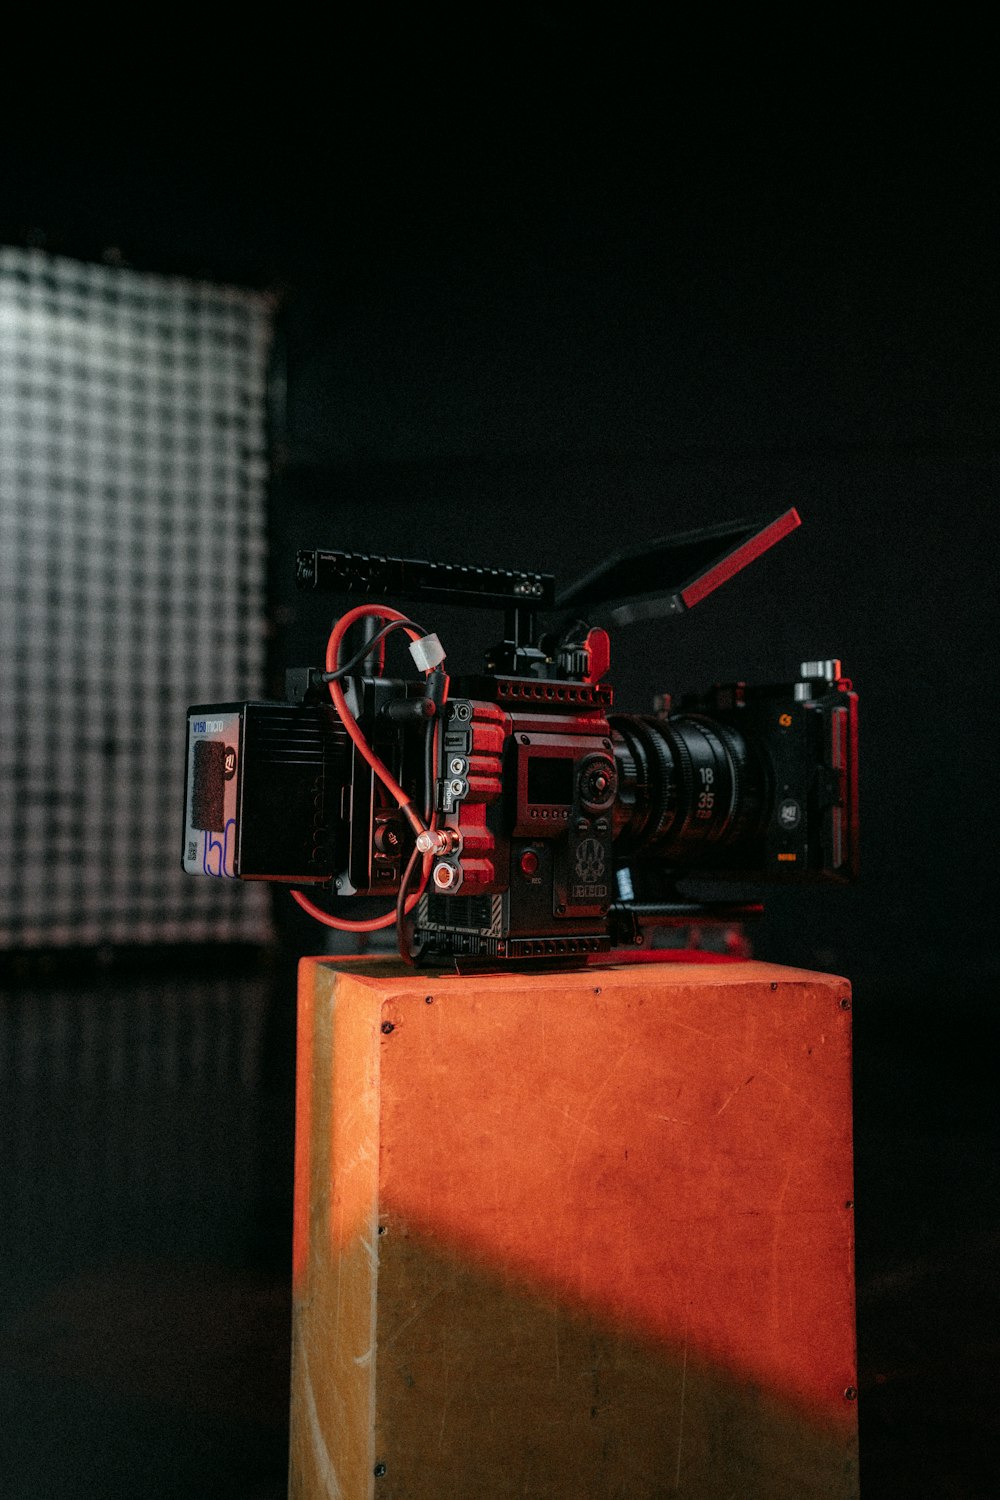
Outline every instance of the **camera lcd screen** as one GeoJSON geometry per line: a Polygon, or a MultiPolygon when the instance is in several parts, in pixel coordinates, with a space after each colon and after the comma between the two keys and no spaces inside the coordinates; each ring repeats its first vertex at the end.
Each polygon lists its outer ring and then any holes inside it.
{"type": "Polygon", "coordinates": [[[547,804],[570,805],[573,799],[574,763],[570,757],[549,757],[533,756],[528,762],[528,801],[532,804],[547,804]]]}

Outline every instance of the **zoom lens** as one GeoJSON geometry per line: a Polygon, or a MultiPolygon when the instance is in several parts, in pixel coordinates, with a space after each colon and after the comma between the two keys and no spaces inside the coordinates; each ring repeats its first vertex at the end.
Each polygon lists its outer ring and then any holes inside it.
{"type": "Polygon", "coordinates": [[[610,719],[619,778],[619,792],[615,810],[615,854],[651,854],[666,863],[711,863],[716,851],[759,835],[766,819],[768,793],[766,773],[745,737],[730,726],[693,714],[665,720],[650,717],[615,715],[610,719]]]}

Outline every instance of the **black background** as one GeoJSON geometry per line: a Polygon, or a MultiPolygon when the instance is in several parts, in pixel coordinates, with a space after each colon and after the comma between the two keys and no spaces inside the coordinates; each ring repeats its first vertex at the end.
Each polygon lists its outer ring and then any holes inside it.
{"type": "MultiPolygon", "coordinates": [[[[11,137],[0,223],[6,242],[254,286],[277,298],[271,563],[274,662],[314,652],[330,613],[289,586],[298,546],[336,546],[549,570],[564,584],[617,546],[692,526],[798,506],[802,529],[687,618],[619,633],[611,668],[621,708],[645,709],[651,693],[730,679],[783,680],[807,657],[840,656],[861,695],[863,878],[855,890],[779,892],[755,942],[759,956],[845,972],[855,983],[859,1323],[863,1482],[866,1495],[988,1496],[997,1492],[997,1125],[995,1107],[998,433],[997,142],[994,95],[973,36],[817,35],[793,55],[757,36],[728,58],[672,31],[566,21],[555,8],[528,7],[476,34],[349,36],[315,72],[295,64],[291,106],[264,72],[239,102],[215,108],[212,69],[139,133],[125,103],[82,128],[41,134],[27,117],[11,137]]],[[[263,1195],[270,1217],[247,1257],[281,1281],[280,1231],[288,1166],[290,1031],[274,1022],[272,1177],[263,1195]]],[[[441,613],[440,634],[472,666],[492,630],[441,613]]],[[[100,1440],[93,1442],[94,1487],[45,1492],[102,1495],[100,1440]]],[[[289,923],[289,944],[309,948],[309,930],[289,923]]],[[[281,1467],[279,1422],[269,1460],[281,1467]]]]}

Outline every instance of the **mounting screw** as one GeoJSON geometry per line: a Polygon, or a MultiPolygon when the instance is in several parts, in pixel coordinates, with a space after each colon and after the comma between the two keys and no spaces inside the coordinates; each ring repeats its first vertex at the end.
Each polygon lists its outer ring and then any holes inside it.
{"type": "Polygon", "coordinates": [[[858,1392],[856,1388],[852,1386],[848,1386],[844,1392],[845,1399],[852,1401],[857,1399],[858,1392]]]}
{"type": "Polygon", "coordinates": [[[845,997],[840,1000],[840,1008],[843,1010],[850,1010],[852,1003],[850,998],[845,997]]]}
{"type": "Polygon", "coordinates": [[[520,743],[523,745],[528,745],[531,743],[529,735],[523,734],[519,736],[520,743]]]}
{"type": "Polygon", "coordinates": [[[379,1225],[377,1231],[378,1235],[381,1236],[385,1235],[386,1231],[386,1225],[379,1225]]]}
{"type": "Polygon", "coordinates": [[[381,1023],[381,1030],[382,1034],[387,1035],[391,1034],[395,1028],[394,1023],[388,1020],[381,1023]]]}
{"type": "Polygon", "coordinates": [[[387,1471],[387,1467],[384,1462],[380,1462],[375,1465],[373,1472],[376,1478],[384,1477],[387,1471]]]}
{"type": "Polygon", "coordinates": [[[845,1200],[844,1206],[846,1210],[851,1210],[854,1206],[854,1199],[845,1200]]]}
{"type": "Polygon", "coordinates": [[[778,983],[773,980],[770,984],[771,991],[776,991],[778,988],[778,983]]]}
{"type": "Polygon", "coordinates": [[[567,907],[562,903],[558,903],[556,909],[557,914],[561,915],[565,913],[567,907]]]}
{"type": "Polygon", "coordinates": [[[603,992],[600,986],[596,986],[593,991],[595,995],[599,995],[603,992]]]}
{"type": "Polygon", "coordinates": [[[434,999],[433,995],[426,995],[425,998],[425,1004],[431,1005],[434,999]]]}

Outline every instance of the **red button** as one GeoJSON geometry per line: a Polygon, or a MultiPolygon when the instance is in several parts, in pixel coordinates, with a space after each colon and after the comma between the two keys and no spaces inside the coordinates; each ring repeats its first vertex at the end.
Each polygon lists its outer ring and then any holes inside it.
{"type": "Polygon", "coordinates": [[[531,849],[527,849],[522,854],[519,861],[521,870],[524,876],[529,877],[533,876],[537,873],[540,861],[539,856],[535,850],[531,849]]]}

